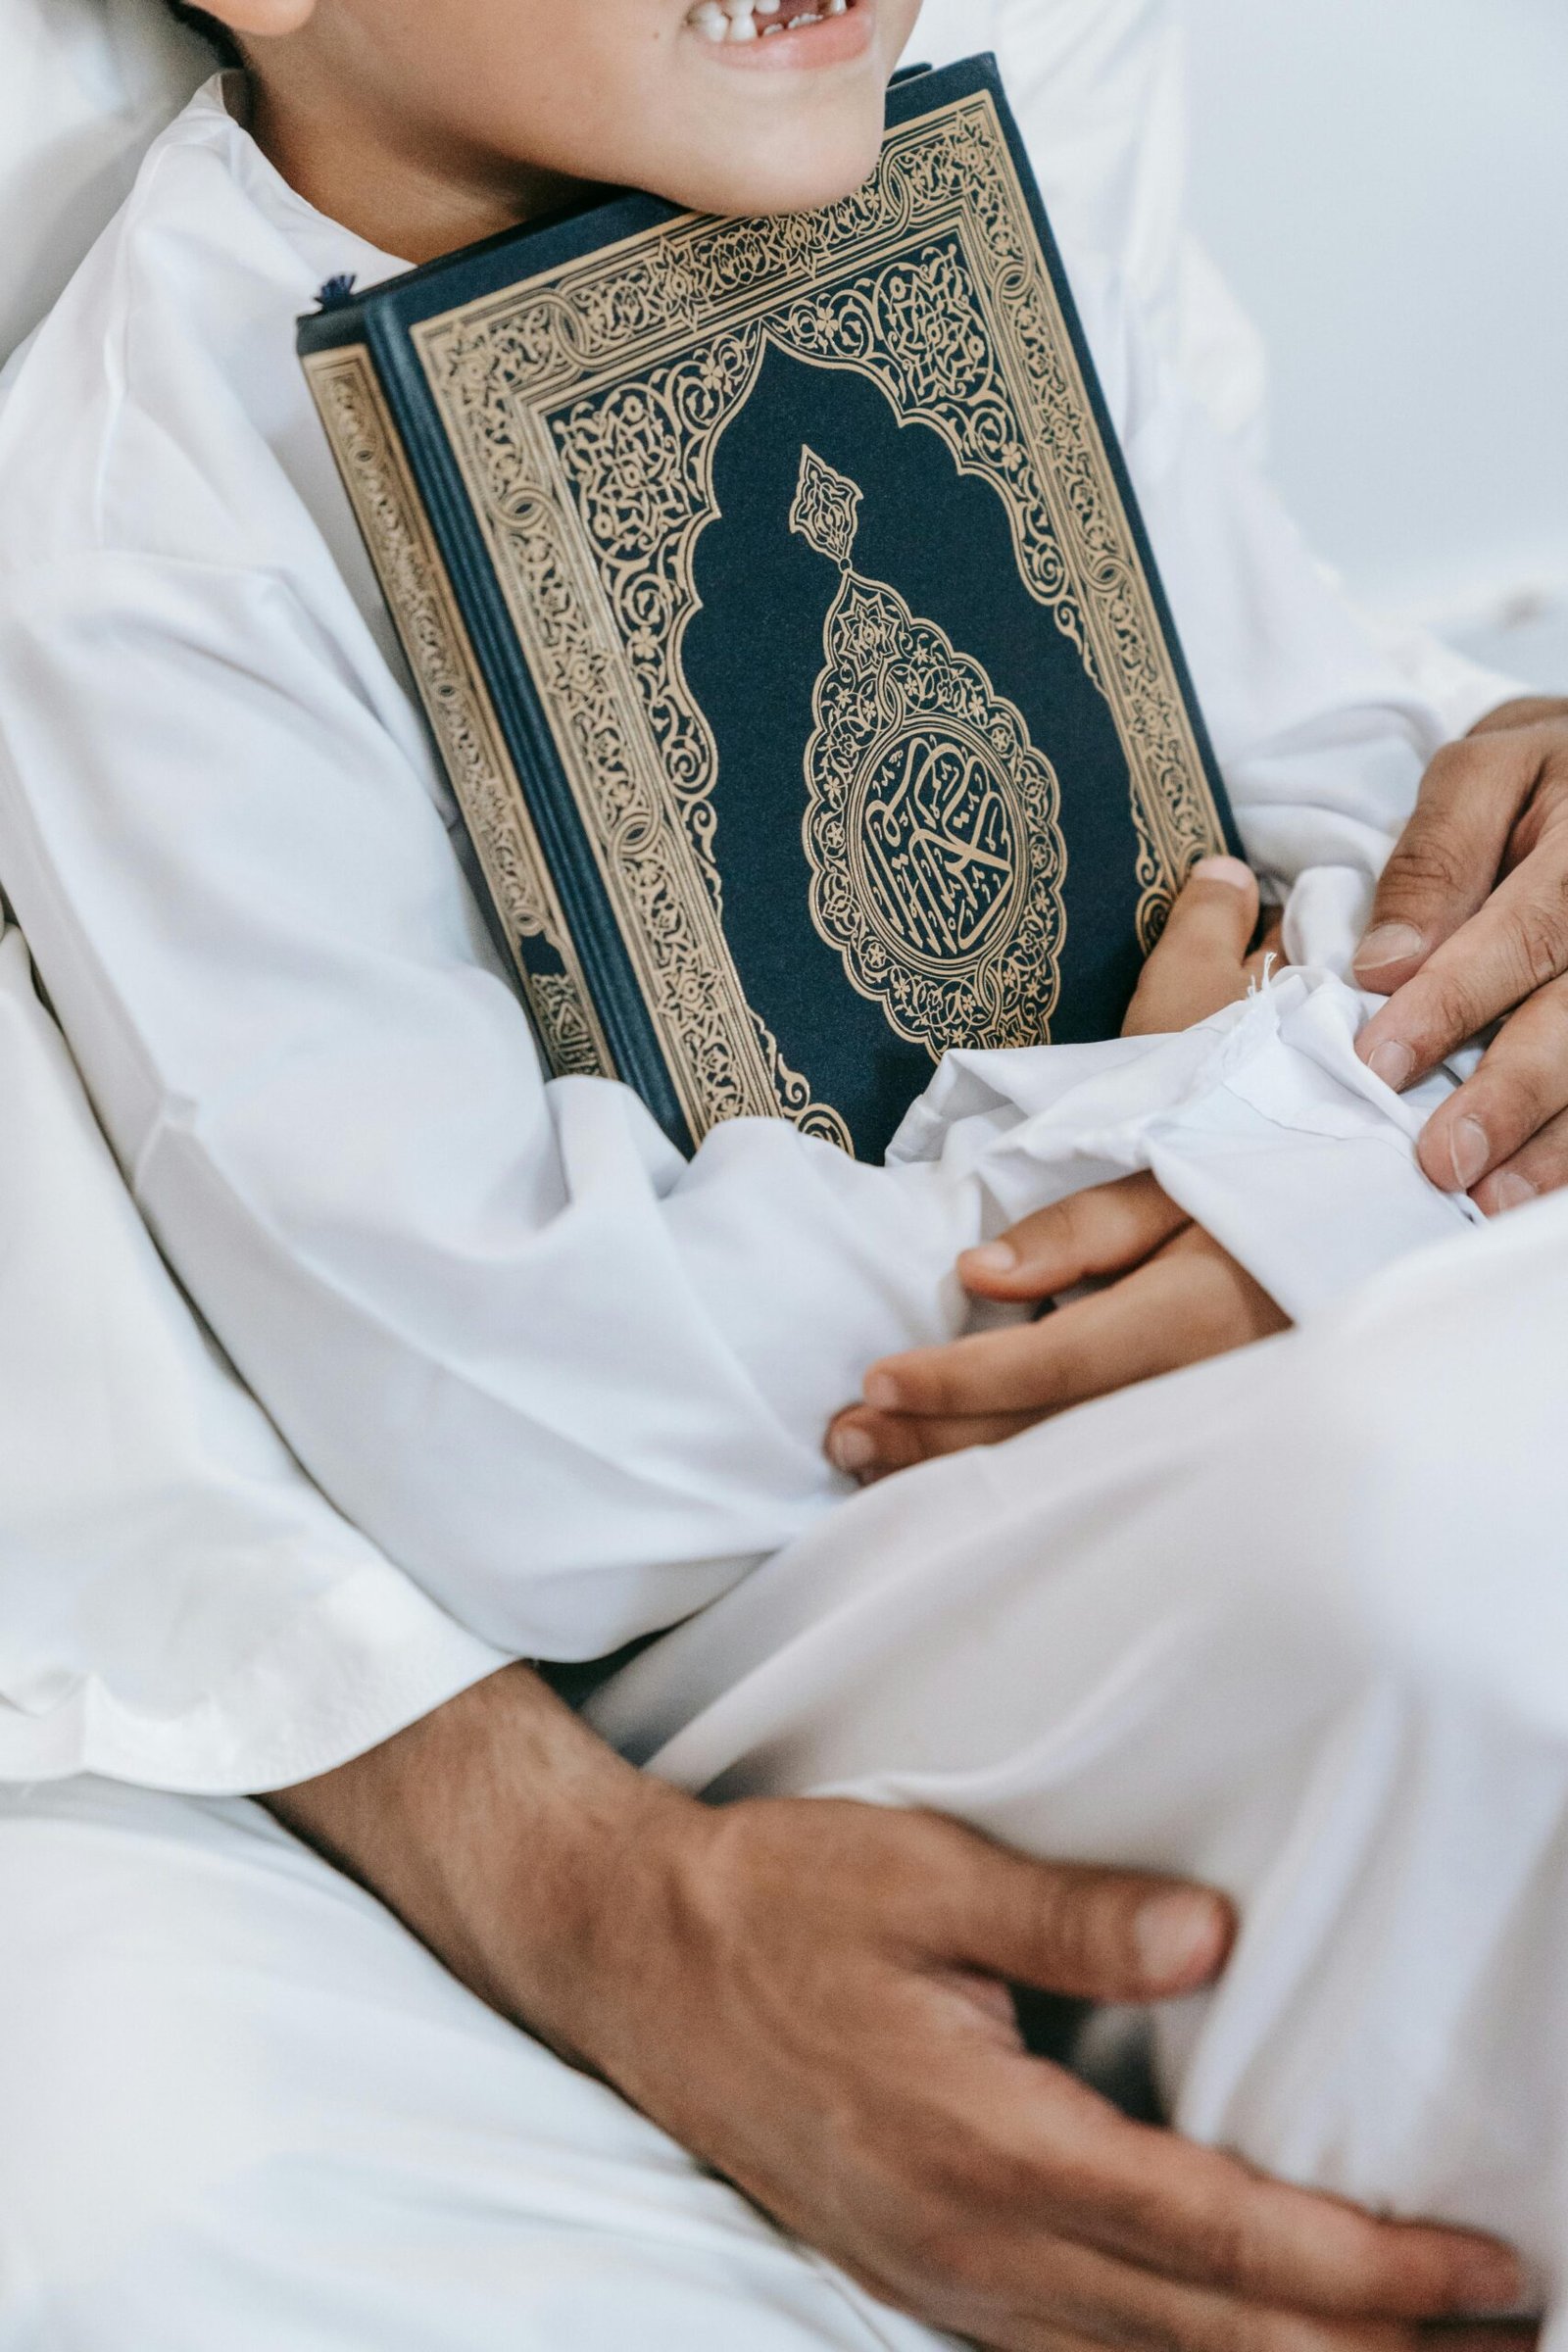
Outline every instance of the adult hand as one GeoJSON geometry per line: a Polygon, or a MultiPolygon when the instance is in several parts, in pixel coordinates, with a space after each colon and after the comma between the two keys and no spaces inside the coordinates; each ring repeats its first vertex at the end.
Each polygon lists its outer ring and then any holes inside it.
{"type": "Polygon", "coordinates": [[[1543,700],[1506,705],[1467,738],[1442,752],[1425,778],[1416,809],[1387,867],[1354,967],[1360,985],[1391,997],[1357,1041],[1362,1059],[1397,1091],[1421,1079],[1463,1043],[1503,1015],[1506,1022],[1474,1075],[1431,1117],[1419,1144],[1420,1162],[1442,1189],[1468,1192],[1489,1214],[1510,1208],[1568,1181],[1568,703],[1543,700]]]}
{"type": "MultiPolygon", "coordinates": [[[[837,1416],[827,1434],[827,1452],[838,1468],[867,1484],[935,1456],[1006,1440],[1067,1407],[1280,1332],[1289,1320],[1246,1271],[1167,1199],[1152,1176],[1141,1175],[1080,1193],[1026,1219],[997,1241],[960,1256],[957,1273],[970,1295],[1010,1303],[1045,1302],[1094,1279],[1111,1284],[1036,1321],[884,1359],[866,1374],[860,1402],[837,1416]]],[[[1165,934],[1149,960],[1123,1029],[1128,1035],[1164,1033],[1190,1025],[1236,1000],[1261,973],[1270,943],[1249,955],[1258,910],[1255,879],[1240,860],[1203,860],[1173,909],[1165,934]]]]}
{"type": "Polygon", "coordinates": [[[1470,2234],[1383,2220],[1266,2179],[1233,2158],[1127,2121],[1064,2073],[1024,2053],[1007,1987],[1015,1984],[1090,1998],[1140,2002],[1200,1987],[1222,1967],[1232,1930],[1228,1907],[1214,1893],[1127,1873],[1038,1865],[937,1817],[829,1801],[752,1801],[710,1810],[630,1770],[519,1667],[467,1693],[360,1762],[273,1801],[285,1818],[369,1884],[485,1998],[607,2079],[685,2146],[885,2302],[997,2352],[1414,2352],[1421,2322],[1513,2307],[1521,2282],[1506,2251],[1470,2234]]]}

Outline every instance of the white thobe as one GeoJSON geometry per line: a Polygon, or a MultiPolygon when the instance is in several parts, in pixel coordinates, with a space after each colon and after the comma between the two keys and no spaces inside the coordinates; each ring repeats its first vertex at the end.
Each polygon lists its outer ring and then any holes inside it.
{"type": "MultiPolygon", "coordinates": [[[[776,1121],[731,1124],[684,1164],[628,1091],[593,1080],[545,1085],[526,1021],[489,948],[450,838],[457,825],[292,350],[292,321],[329,274],[376,278],[394,267],[299,200],[225,110],[215,82],[153,149],[130,203],[11,374],[0,416],[0,870],[134,1195],[175,1269],[287,1443],[342,1513],[480,1639],[525,1654],[591,1657],[690,1614],[843,1499],[821,1434],[876,1356],[956,1331],[956,1253],[1031,1200],[1018,1166],[1035,1152],[1039,1200],[1071,1184],[1061,1134],[1094,1130],[1093,1168],[1201,1156],[1215,1229],[1305,1314],[1387,1257],[1463,1220],[1415,1171],[1412,1111],[1365,1077],[1348,1049],[1359,1005],[1326,976],[1317,1012],[1254,1005],[1196,1069],[1192,1044],[1025,1056],[958,1120],[928,1103],[904,1165],[870,1169],[776,1121]],[[1382,1139],[1360,1153],[1321,1151],[1337,1128],[1382,1139]],[[1394,1198],[1366,1211],[1361,1163],[1386,1177],[1394,1198]],[[1082,1112],[1064,1104],[1063,1071],[1100,1090],[1082,1112]]],[[[1102,275],[1080,274],[1089,331],[1250,851],[1289,906],[1297,959],[1331,968],[1349,953],[1375,876],[1445,725],[1357,632],[1261,486],[1133,335],[1102,275]]],[[[170,1605],[151,1560],[142,1620],[153,1649],[170,1605]]]]}
{"type": "MultiPolygon", "coordinates": [[[[858,1497],[600,1690],[593,1719],[632,1756],[715,1800],[753,1789],[933,1805],[1032,1852],[1198,1873],[1237,1897],[1246,1931],[1219,1993],[1161,2019],[1159,2068],[1180,2124],[1290,2176],[1393,2207],[1494,2227],[1519,2241],[1553,2294],[1568,2272],[1568,2001],[1559,1961],[1568,1916],[1568,1602],[1558,1451],[1568,1300],[1568,1199],[1402,1261],[1285,1340],[1092,1405],[1004,1447],[957,1456],[858,1497]]],[[[378,1736],[393,1689],[410,1718],[501,1662],[373,1552],[312,1490],[205,1342],[142,1231],[13,932],[0,942],[0,2342],[21,2352],[271,2352],[278,2339],[408,2352],[938,2352],[938,2341],[794,2246],[620,2101],[490,2015],[366,1894],[242,1799],[167,1794],[185,1786],[246,1788],[322,1765],[378,1736]]],[[[979,1118],[990,1056],[954,1068],[979,1118]]]]}
{"type": "MultiPolygon", "coordinates": [[[[921,1327],[938,1261],[867,1255],[860,1205],[939,1245],[1094,1169],[1146,1157],[1274,1266],[1311,1327],[1268,1348],[1095,1405],[1014,1446],[938,1465],[840,1507],[802,1438],[803,1537],[600,1693],[602,1728],[673,1778],[720,1796],[746,1786],[932,1803],[1034,1848],[1203,1872],[1242,1900],[1248,1932],[1222,1994],[1171,2021],[1161,2059],[1182,2122],[1306,2180],[1507,2229],[1554,2280],[1563,2273],[1561,1857],[1568,1822],[1560,1507],[1552,1484],[1568,1212],[1559,1202],[1386,1270],[1345,1306],[1332,1294],[1456,1215],[1418,1181],[1401,1113],[1351,1066],[1356,1001],[1330,979],[1298,978],[1193,1038],[1086,1054],[956,1057],[908,1127],[905,1173],[854,1170],[779,1129],[739,1132],[681,1170],[613,1088],[542,1088],[446,853],[440,795],[364,605],[334,591],[318,529],[348,545],[292,385],[268,343],[328,237],[209,107],[166,147],[82,305],[38,346],[0,425],[9,544],[0,713],[11,751],[0,864],[26,907],[123,1159],[187,1277],[288,1428],[318,1409],[340,1485],[384,1468],[383,1527],[421,1571],[403,1574],[315,1494],[202,1339],[140,1231],[12,937],[0,946],[0,1776],[23,1784],[0,1795],[0,2342],[105,2352],[270,2352],[279,2337],[389,2352],[782,2352],[936,2344],[793,2247],[623,2105],[490,2017],[367,1897],[244,1802],[150,1792],[265,1787],[358,1750],[499,1661],[454,1615],[579,1609],[577,1643],[672,1611],[693,1560],[625,1550],[632,1507],[596,1465],[624,1453],[667,1543],[728,1510],[745,1526],[783,1510],[769,1457],[746,1488],[738,1412],[691,1461],[649,1438],[649,1381],[737,1357],[773,1428],[818,1410],[879,1281],[886,1331],[921,1327]],[[622,1213],[656,1252],[671,1345],[593,1401],[593,1310],[612,1353],[646,1344],[594,1250],[622,1213]],[[725,1296],[760,1240],[828,1318],[767,1348],[762,1307],[725,1296]],[[462,1512],[487,1438],[518,1446],[512,1517],[476,1564],[462,1512]],[[563,1553],[547,1446],[571,1441],[590,1502],[606,1488],[595,1558],[563,1553]],[[1348,1165],[1377,1213],[1335,1215],[1348,1165]]],[[[1360,650],[1259,495],[1156,402],[1103,332],[1101,347],[1250,830],[1321,956],[1340,950],[1435,723],[1360,650]]]]}
{"type": "Polygon", "coordinates": [[[3,15],[4,74],[0,76],[0,214],[8,227],[0,252],[0,360],[4,360],[50,307],[128,191],[147,147],[212,71],[213,56],[206,42],[179,26],[160,0],[5,0],[3,15]]]}
{"type": "MultiPolygon", "coordinates": [[[[600,1691],[598,1726],[668,1778],[719,1799],[750,1789],[933,1805],[1032,1851],[1199,1873],[1238,1898],[1245,1932],[1220,1990],[1161,2020],[1159,2070],[1181,2125],[1279,2172],[1395,2209],[1494,2227],[1519,2243],[1553,2298],[1568,2276],[1568,1586],[1558,1479],[1568,1285],[1568,1200],[1556,1200],[1387,1271],[1309,1330],[1088,1407],[1006,1446],[958,1456],[858,1497],[600,1691]]],[[[940,2340],[794,2246],[628,2106],[488,2013],[369,1897],[244,1800],[182,1797],[86,1776],[0,1792],[0,2341],[20,2352],[272,2352],[280,2341],[366,2352],[939,2352],[940,2340]]],[[[233,1428],[290,1557],[327,1560],[348,1536],[256,1435],[233,1428]]],[[[243,1576],[255,1546],[243,1497],[228,1489],[183,1533],[173,1510],[163,1535],[199,1592],[212,1534],[243,1576]]],[[[83,1279],[152,1296],[154,1270],[131,1227],[97,1217],[85,1224],[83,1279]]],[[[210,1366],[203,1411],[234,1414],[210,1366]]]]}

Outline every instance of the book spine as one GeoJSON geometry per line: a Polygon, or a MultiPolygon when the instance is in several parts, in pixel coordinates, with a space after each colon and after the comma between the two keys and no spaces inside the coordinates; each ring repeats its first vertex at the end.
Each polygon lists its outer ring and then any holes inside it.
{"type": "MultiPolygon", "coordinates": [[[[606,1051],[603,1069],[635,1091],[677,1150],[690,1153],[709,1125],[700,1085],[683,1091],[668,1046],[643,990],[634,950],[615,907],[610,881],[564,761],[545,703],[501,584],[483,498],[465,474],[445,413],[393,289],[392,297],[366,306],[371,351],[387,411],[400,434],[408,470],[431,542],[443,559],[452,593],[463,615],[477,671],[486,682],[507,753],[510,812],[535,845],[540,872],[548,877],[555,912],[546,949],[568,952],[606,1051]]],[[[491,806],[485,818],[507,823],[509,810],[491,806]]]]}
{"type": "Polygon", "coordinates": [[[303,353],[305,373],[477,858],[486,909],[515,972],[543,1055],[553,1075],[615,1075],[614,1062],[454,586],[418,492],[368,341],[344,340],[303,353]]]}

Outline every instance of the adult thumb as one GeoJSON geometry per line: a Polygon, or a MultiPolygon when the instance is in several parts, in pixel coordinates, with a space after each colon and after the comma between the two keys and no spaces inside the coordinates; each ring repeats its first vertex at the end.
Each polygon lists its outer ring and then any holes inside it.
{"type": "Polygon", "coordinates": [[[992,1846],[970,1915],[967,1960],[985,1973],[1060,1995],[1100,2002],[1135,2002],[1178,1995],[1210,1984],[1223,1968],[1235,1935],[1235,1915],[1223,1894],[1183,1881],[1130,1871],[1036,1862],[992,1846]]]}

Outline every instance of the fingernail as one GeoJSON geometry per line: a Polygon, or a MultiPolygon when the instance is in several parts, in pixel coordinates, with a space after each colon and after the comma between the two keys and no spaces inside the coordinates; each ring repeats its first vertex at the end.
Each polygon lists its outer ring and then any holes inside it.
{"type": "Polygon", "coordinates": [[[1491,1195],[1495,1213],[1503,1213],[1527,1204],[1540,1197],[1536,1186],[1516,1171],[1503,1170],[1492,1180],[1491,1195]]]}
{"type": "Polygon", "coordinates": [[[1461,2261],[1455,2287],[1466,2309],[1475,2316],[1489,2317],[1521,2309],[1528,2287],[1522,2263],[1508,2249],[1497,2246],[1478,2246],[1461,2261]]]}
{"type": "Polygon", "coordinates": [[[837,1468],[847,1475],[857,1476],[870,1467],[875,1457],[875,1447],[869,1435],[861,1429],[851,1427],[833,1434],[829,1444],[830,1457],[837,1468]]]}
{"type": "Polygon", "coordinates": [[[1214,1903],[1204,1898],[1179,1893],[1167,1893],[1152,1899],[1138,1913],[1133,1930],[1140,1964],[1152,1981],[1183,1979],[1201,1962],[1211,1965],[1218,1959],[1219,1939],[1214,1903]]]}
{"type": "Polygon", "coordinates": [[[1492,1156],[1489,1137],[1483,1124],[1471,1115],[1457,1121],[1449,1139],[1449,1154],[1454,1190],[1466,1193],[1479,1182],[1486,1171],[1492,1156]]]}
{"type": "Polygon", "coordinates": [[[1250,891],[1254,882],[1253,872],[1243,860],[1226,856],[1211,856],[1200,859],[1192,870],[1192,878],[1222,883],[1239,890],[1250,891]]]}
{"type": "Polygon", "coordinates": [[[987,1275],[1004,1275],[1015,1270],[1019,1262],[1017,1250],[1003,1240],[973,1248],[962,1253],[960,1264],[973,1273],[987,1275]]]}
{"type": "Polygon", "coordinates": [[[1407,960],[1423,953],[1426,943],[1423,935],[1412,926],[1401,921],[1378,925],[1365,936],[1353,958],[1353,967],[1358,972],[1373,972],[1407,960]]]}
{"type": "Polygon", "coordinates": [[[896,1411],[900,1404],[900,1393],[896,1379],[888,1372],[873,1369],[865,1378],[862,1393],[865,1403],[877,1411],[896,1411]]]}
{"type": "Polygon", "coordinates": [[[1415,1066],[1415,1056],[1407,1046],[1396,1040],[1388,1040],[1378,1046],[1368,1057],[1367,1067],[1396,1093],[1400,1092],[1412,1076],[1415,1066]]]}

